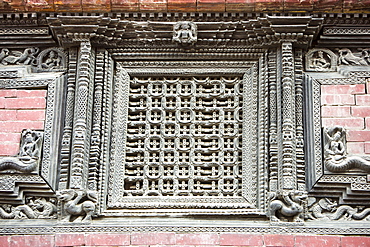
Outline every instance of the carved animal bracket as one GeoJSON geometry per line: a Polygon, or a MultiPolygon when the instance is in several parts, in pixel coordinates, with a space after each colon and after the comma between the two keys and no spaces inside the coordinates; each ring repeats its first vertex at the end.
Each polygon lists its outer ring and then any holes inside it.
{"type": "Polygon", "coordinates": [[[282,224],[286,223],[291,224],[299,224],[297,225],[303,224],[303,214],[307,197],[307,193],[302,191],[279,191],[275,192],[270,192],[270,202],[268,211],[268,215],[272,224],[276,223],[278,224],[282,224]]]}
{"type": "Polygon", "coordinates": [[[95,191],[79,190],[68,189],[57,192],[57,197],[59,201],[62,205],[61,217],[61,221],[66,222],[85,223],[89,223],[92,219],[93,214],[94,216],[96,205],[97,199],[97,195],[95,191]]]}

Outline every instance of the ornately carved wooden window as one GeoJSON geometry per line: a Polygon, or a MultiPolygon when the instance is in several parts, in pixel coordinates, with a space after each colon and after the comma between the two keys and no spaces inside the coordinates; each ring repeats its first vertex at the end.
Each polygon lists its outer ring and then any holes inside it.
{"type": "MultiPolygon", "coordinates": [[[[230,62],[230,68],[224,68],[222,63],[214,62],[210,64],[214,67],[196,68],[183,68],[179,62],[166,63],[161,66],[137,68],[128,66],[124,63],[119,64],[114,82],[114,90],[112,106],[111,141],[109,167],[109,174],[106,178],[108,196],[104,207],[107,215],[122,212],[133,214],[150,210],[166,212],[170,209],[183,210],[196,213],[211,209],[224,209],[239,212],[259,212],[261,208],[259,183],[265,179],[258,169],[258,123],[259,119],[258,108],[258,70],[255,62],[236,62],[237,68],[230,62]],[[165,66],[171,64],[170,68],[165,66]]],[[[199,63],[199,67],[205,63],[199,63]]]]}

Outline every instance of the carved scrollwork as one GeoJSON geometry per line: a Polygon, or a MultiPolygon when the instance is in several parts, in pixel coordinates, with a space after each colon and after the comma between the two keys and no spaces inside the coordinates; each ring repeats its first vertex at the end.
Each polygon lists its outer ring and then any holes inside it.
{"type": "Polygon", "coordinates": [[[173,41],[183,44],[192,44],[196,42],[197,40],[197,27],[195,23],[194,22],[186,21],[180,21],[175,24],[173,28],[173,41]]]}
{"type": "Polygon", "coordinates": [[[346,151],[345,140],[345,133],[346,133],[344,128],[339,126],[334,127],[329,127],[324,129],[324,133],[326,141],[324,148],[324,158],[325,158],[324,162],[326,169],[332,172],[340,172],[347,171],[351,169],[356,168],[365,171],[370,171],[370,161],[366,160],[368,157],[363,158],[358,156],[351,156],[347,155],[346,151]]]}
{"type": "Polygon", "coordinates": [[[42,133],[38,131],[26,130],[22,133],[19,155],[15,157],[5,157],[0,160],[0,171],[11,170],[26,173],[30,173],[37,170],[40,161],[42,145],[42,133]]]}
{"type": "Polygon", "coordinates": [[[62,203],[63,207],[62,217],[62,221],[67,222],[82,222],[89,223],[92,219],[93,214],[94,216],[96,206],[97,198],[96,192],[94,191],[78,190],[68,189],[57,192],[57,196],[58,200],[62,203]]]}

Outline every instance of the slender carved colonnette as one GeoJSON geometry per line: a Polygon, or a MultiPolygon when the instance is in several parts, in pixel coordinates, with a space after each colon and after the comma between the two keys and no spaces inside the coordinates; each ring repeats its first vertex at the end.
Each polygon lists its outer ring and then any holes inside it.
{"type": "Polygon", "coordinates": [[[77,71],[77,80],[75,100],[75,104],[72,145],[70,185],[71,188],[84,188],[87,182],[88,168],[88,161],[89,157],[88,152],[90,148],[90,126],[91,122],[90,117],[91,117],[92,97],[93,88],[92,83],[93,78],[94,52],[89,41],[87,40],[81,42],[77,71]]]}
{"type": "Polygon", "coordinates": [[[77,59],[78,53],[76,48],[70,48],[69,51],[69,59],[68,70],[67,85],[66,106],[66,110],[64,127],[62,139],[60,172],[60,176],[59,189],[66,189],[68,181],[70,160],[70,151],[72,134],[73,124],[73,120],[75,91],[76,74],[77,66],[77,59]]]}
{"type": "Polygon", "coordinates": [[[296,189],[296,163],[295,154],[296,150],[295,139],[296,137],[294,125],[295,108],[294,89],[294,63],[293,50],[292,43],[288,42],[283,42],[281,46],[282,50],[282,119],[283,123],[282,130],[282,150],[283,154],[280,181],[282,189],[296,189]]]}

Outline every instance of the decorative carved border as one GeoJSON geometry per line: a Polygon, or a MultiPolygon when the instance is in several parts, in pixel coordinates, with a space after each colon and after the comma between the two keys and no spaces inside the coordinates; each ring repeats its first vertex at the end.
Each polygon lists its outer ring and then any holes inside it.
{"type": "Polygon", "coordinates": [[[250,222],[235,224],[227,222],[223,220],[222,223],[215,223],[211,226],[207,226],[208,222],[204,222],[205,226],[198,222],[186,222],[180,223],[185,226],[172,225],[169,223],[158,223],[154,226],[152,221],[134,223],[126,221],[121,223],[114,223],[114,225],[106,224],[81,225],[77,224],[66,226],[56,225],[50,225],[50,222],[38,220],[38,224],[19,226],[23,221],[12,220],[10,225],[4,220],[0,228],[0,234],[5,235],[16,234],[20,235],[41,234],[70,233],[100,233],[104,232],[115,233],[146,232],[157,232],[194,233],[239,233],[262,234],[298,234],[331,235],[370,235],[369,227],[365,223],[346,222],[346,227],[340,227],[338,222],[334,228],[332,223],[321,223],[320,227],[309,224],[305,226],[287,226],[283,227],[275,226],[275,227],[260,223],[259,227],[252,226],[250,222]],[[20,223],[17,225],[13,224],[16,222],[20,223]],[[39,226],[47,224],[50,226],[39,226]]]}
{"type": "MultiPolygon", "coordinates": [[[[260,138],[265,136],[265,115],[260,115],[260,111],[266,111],[266,105],[258,101],[266,93],[262,88],[266,87],[266,73],[259,75],[265,67],[264,59],[260,59],[260,63],[254,61],[240,62],[195,62],[197,66],[192,66],[191,62],[119,62],[116,67],[117,71],[114,81],[114,93],[112,102],[109,95],[104,95],[103,104],[115,109],[112,113],[112,123],[109,123],[109,110],[105,109],[108,115],[104,119],[103,133],[110,135],[112,139],[104,138],[103,142],[104,166],[109,173],[102,173],[102,182],[103,188],[100,192],[102,198],[105,192],[108,196],[108,200],[101,198],[100,210],[102,215],[109,216],[152,215],[178,213],[185,215],[223,215],[227,214],[236,215],[244,214],[255,215],[263,215],[265,206],[263,189],[266,183],[265,172],[266,167],[261,167],[263,154],[267,144],[260,138]],[[121,147],[125,146],[127,118],[129,81],[129,77],[135,75],[186,75],[244,75],[244,97],[243,110],[244,114],[243,135],[243,196],[252,207],[240,209],[225,208],[220,211],[212,209],[180,209],[173,208],[167,209],[137,210],[123,209],[120,201],[123,194],[119,178],[123,176],[122,163],[124,159],[125,151],[121,147]],[[184,63],[189,64],[184,68],[184,63]]],[[[134,198],[138,203],[143,199],[134,198]]],[[[228,200],[230,204],[234,200],[228,200]]]]}

